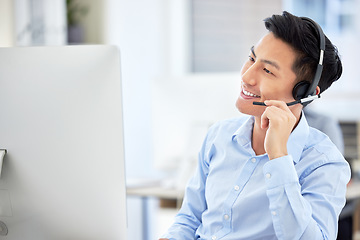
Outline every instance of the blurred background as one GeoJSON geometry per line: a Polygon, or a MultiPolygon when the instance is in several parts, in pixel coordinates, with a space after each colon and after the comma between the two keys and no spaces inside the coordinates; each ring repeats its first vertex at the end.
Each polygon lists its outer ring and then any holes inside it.
{"type": "MultiPolygon", "coordinates": [[[[121,52],[122,84],[123,88],[126,172],[128,191],[128,219],[129,239],[155,239],[166,230],[181,203],[183,189],[196,164],[197,154],[208,127],[218,120],[240,116],[234,105],[239,92],[240,81],[239,74],[243,62],[248,56],[249,50],[266,32],[262,19],[286,10],[296,15],[311,17],[321,25],[325,33],[338,48],[341,55],[344,69],[343,76],[321,98],[310,105],[311,110],[321,113],[330,121],[338,123],[341,134],[334,142],[339,142],[338,146],[352,166],[353,178],[358,177],[359,162],[360,80],[357,70],[360,32],[360,0],[255,0],[249,1],[229,0],[46,0],[0,0],[0,47],[82,44],[109,44],[118,46],[121,52]]],[[[350,231],[360,229],[357,214],[350,231]]]]}

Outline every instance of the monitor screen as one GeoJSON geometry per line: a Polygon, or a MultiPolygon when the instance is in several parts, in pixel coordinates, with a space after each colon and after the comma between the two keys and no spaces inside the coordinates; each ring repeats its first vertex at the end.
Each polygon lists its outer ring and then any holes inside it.
{"type": "Polygon", "coordinates": [[[1,169],[0,184],[0,240],[17,240],[21,239],[32,240],[51,239],[84,240],[119,240],[126,239],[126,219],[122,104],[119,51],[115,46],[93,46],[32,47],[18,48],[0,48],[0,149],[7,149],[1,169]]]}

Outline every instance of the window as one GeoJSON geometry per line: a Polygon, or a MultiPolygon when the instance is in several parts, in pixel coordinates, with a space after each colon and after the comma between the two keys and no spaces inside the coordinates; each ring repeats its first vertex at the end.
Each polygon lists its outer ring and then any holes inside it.
{"type": "Polygon", "coordinates": [[[270,1],[266,0],[238,1],[240,0],[191,0],[191,38],[191,71],[196,73],[203,72],[233,72],[240,71],[243,62],[247,57],[250,47],[256,43],[266,31],[262,19],[272,15],[273,13],[282,13],[282,0],[274,0],[270,1]]]}
{"type": "Polygon", "coordinates": [[[300,16],[307,16],[315,20],[322,26],[324,30],[330,34],[336,34],[343,33],[351,31],[355,28],[356,4],[357,0],[320,0],[316,1],[308,0],[284,0],[284,8],[287,9],[294,14],[300,16]]]}

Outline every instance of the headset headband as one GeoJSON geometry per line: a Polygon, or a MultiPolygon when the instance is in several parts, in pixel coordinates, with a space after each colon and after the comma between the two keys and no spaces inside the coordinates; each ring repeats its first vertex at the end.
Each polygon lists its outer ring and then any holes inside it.
{"type": "Polygon", "coordinates": [[[325,36],[320,26],[316,22],[309,18],[305,17],[301,17],[301,19],[307,21],[313,25],[317,32],[319,36],[320,44],[320,53],[319,60],[314,78],[309,87],[304,97],[307,97],[312,96],[316,94],[316,87],[317,87],[321,77],[323,68],[323,63],[325,48],[325,36]]]}

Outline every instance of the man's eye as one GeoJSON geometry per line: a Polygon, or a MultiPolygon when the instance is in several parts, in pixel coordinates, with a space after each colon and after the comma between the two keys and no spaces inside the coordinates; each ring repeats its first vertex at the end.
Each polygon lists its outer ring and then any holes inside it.
{"type": "Polygon", "coordinates": [[[265,68],[263,69],[266,73],[270,74],[274,74],[272,72],[265,68]]]}
{"type": "Polygon", "coordinates": [[[253,57],[249,56],[249,60],[252,62],[255,62],[255,59],[253,57]]]}

